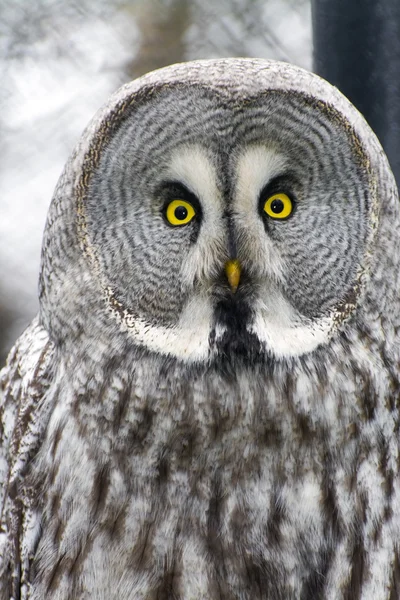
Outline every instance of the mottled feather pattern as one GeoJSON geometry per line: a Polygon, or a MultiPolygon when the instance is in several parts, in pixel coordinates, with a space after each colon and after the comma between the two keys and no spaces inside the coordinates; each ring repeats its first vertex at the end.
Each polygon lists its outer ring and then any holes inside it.
{"type": "MultiPolygon", "coordinates": [[[[1,491],[0,584],[1,598],[24,596],[23,589],[28,583],[26,576],[32,556],[32,545],[37,534],[38,521],[32,511],[32,499],[29,489],[22,485],[23,479],[29,470],[29,464],[41,444],[50,411],[46,395],[52,379],[52,365],[53,347],[46,332],[35,319],[30,326],[19,339],[9,355],[6,367],[0,372],[1,380],[0,410],[1,436],[1,491]]],[[[35,490],[33,494],[35,502],[37,493],[35,490]]]]}
{"type": "MultiPolygon", "coordinates": [[[[398,407],[387,407],[372,379],[365,391],[352,374],[364,373],[370,359],[357,339],[340,342],[345,346],[358,346],[359,359],[345,364],[337,363],[334,349],[326,353],[323,372],[317,373],[311,360],[304,360],[296,377],[282,365],[273,374],[258,364],[249,376],[248,370],[226,379],[211,368],[182,379],[183,365],[169,361],[162,365],[143,355],[134,373],[129,373],[127,356],[96,356],[95,363],[77,361],[72,367],[76,378],[99,377],[98,387],[74,396],[63,390],[64,403],[54,410],[38,457],[36,470],[43,493],[32,501],[43,511],[41,539],[34,566],[35,598],[151,598],[155,597],[294,598],[307,598],[380,598],[397,578],[395,564],[400,521],[398,478],[398,407]],[[307,395],[307,401],[293,401],[298,393],[307,395]],[[381,563],[387,567],[370,580],[381,563]],[[346,400],[358,396],[358,404],[346,400]],[[372,405],[367,408],[364,393],[372,405]],[[371,487],[371,477],[379,483],[371,487]],[[334,391],[340,385],[341,395],[334,391]]],[[[379,366],[389,388],[391,379],[383,363],[379,366]]],[[[23,493],[36,485],[27,476],[23,493]]]]}
{"type": "Polygon", "coordinates": [[[233,59],[177,65],[148,75],[122,88],[91,122],[65,169],[56,190],[45,231],[40,287],[40,316],[16,343],[1,376],[1,469],[0,598],[17,600],[161,600],[394,600],[400,596],[399,319],[399,216],[397,190],[379,143],[355,109],[332,86],[296,67],[268,61],[233,59]],[[284,223],[265,220],[260,209],[264,189],[279,183],[296,198],[296,213],[284,223]],[[189,227],[168,228],[162,211],[173,189],[189,193],[200,215],[189,227]],[[224,278],[224,264],[234,251],[244,267],[238,289],[233,295],[224,278]]]}

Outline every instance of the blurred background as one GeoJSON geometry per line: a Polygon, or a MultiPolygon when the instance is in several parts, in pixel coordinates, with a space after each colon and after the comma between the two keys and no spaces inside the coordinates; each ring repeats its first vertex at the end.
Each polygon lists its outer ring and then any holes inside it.
{"type": "Polygon", "coordinates": [[[0,367],[13,343],[38,310],[37,293],[41,241],[47,211],[57,179],[77,139],[94,113],[114,90],[124,83],[148,71],[172,63],[200,58],[239,56],[262,57],[288,61],[310,69],[312,61],[310,0],[174,0],[4,0],[0,0],[0,339],[0,367]]]}

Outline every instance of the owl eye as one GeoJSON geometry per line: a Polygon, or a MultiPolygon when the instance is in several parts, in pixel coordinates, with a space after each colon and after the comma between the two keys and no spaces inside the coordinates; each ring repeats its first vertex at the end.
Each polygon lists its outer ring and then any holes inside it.
{"type": "Polygon", "coordinates": [[[293,209],[293,203],[287,194],[283,193],[277,193],[272,195],[265,201],[263,209],[266,214],[270,217],[274,219],[285,219],[292,213],[293,209]]]}
{"type": "Polygon", "coordinates": [[[185,225],[192,221],[196,214],[196,212],[192,205],[188,202],[183,200],[172,200],[167,206],[165,212],[165,216],[168,222],[169,223],[174,226],[180,226],[185,225]]]}

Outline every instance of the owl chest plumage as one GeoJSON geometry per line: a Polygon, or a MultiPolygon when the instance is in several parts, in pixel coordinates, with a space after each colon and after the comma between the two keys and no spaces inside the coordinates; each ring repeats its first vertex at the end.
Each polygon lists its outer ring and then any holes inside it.
{"type": "Polygon", "coordinates": [[[76,598],[200,598],[371,598],[390,584],[396,556],[394,541],[400,518],[391,509],[399,503],[394,486],[398,441],[392,435],[389,412],[382,416],[386,428],[360,414],[356,402],[343,403],[339,422],[337,408],[355,383],[350,384],[341,399],[328,395],[318,400],[295,395],[303,384],[300,372],[272,380],[258,371],[227,376],[214,373],[181,382],[176,373],[158,376],[156,366],[143,366],[129,382],[117,370],[110,375],[107,388],[73,390],[61,384],[58,404],[50,420],[47,435],[36,464],[36,473],[47,490],[41,508],[43,530],[33,563],[33,598],[76,598]],[[367,554],[388,562],[386,573],[374,576],[374,563],[364,560],[367,554]]]}

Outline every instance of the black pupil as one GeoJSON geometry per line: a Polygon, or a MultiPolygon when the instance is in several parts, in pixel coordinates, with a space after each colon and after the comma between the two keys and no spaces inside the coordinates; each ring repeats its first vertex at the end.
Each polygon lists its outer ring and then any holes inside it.
{"type": "Polygon", "coordinates": [[[273,200],[271,204],[271,209],[274,213],[278,214],[282,212],[284,208],[284,204],[281,200],[277,199],[275,200],[273,200]]]}
{"type": "Polygon", "coordinates": [[[179,221],[185,220],[188,214],[188,210],[183,206],[182,205],[175,208],[174,214],[177,220],[181,220],[179,221]]]}

